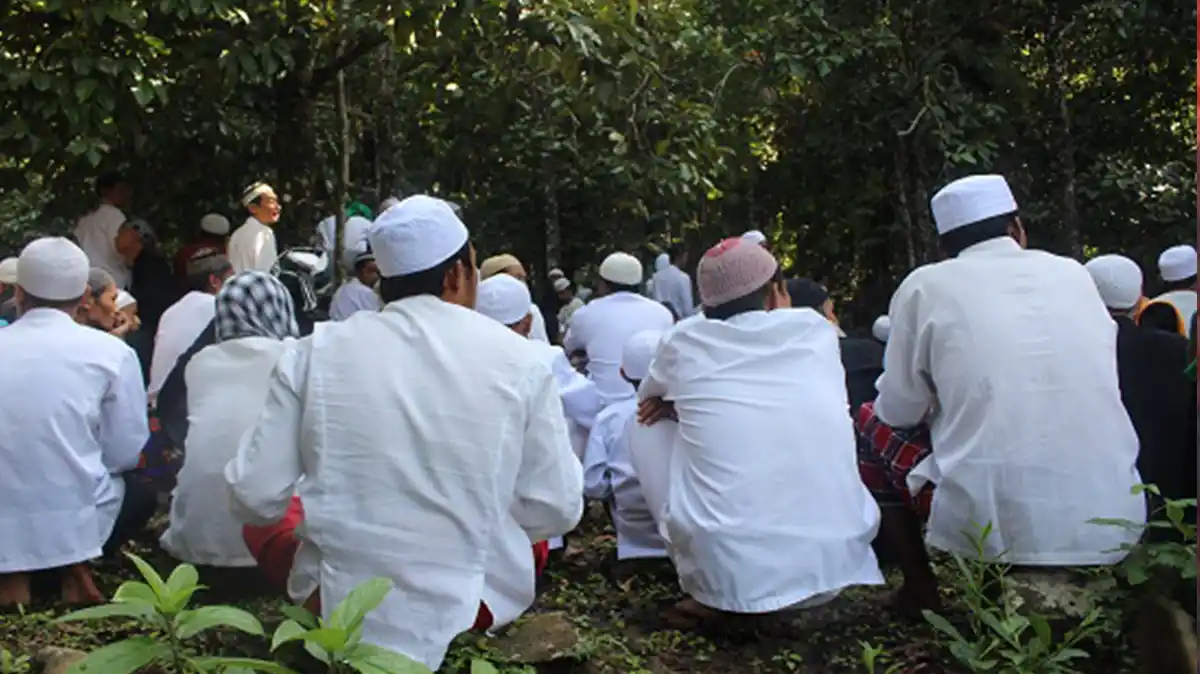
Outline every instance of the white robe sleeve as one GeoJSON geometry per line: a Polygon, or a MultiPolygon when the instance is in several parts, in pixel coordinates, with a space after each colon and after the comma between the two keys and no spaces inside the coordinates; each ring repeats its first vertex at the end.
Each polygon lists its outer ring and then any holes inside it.
{"type": "Polygon", "coordinates": [[[669,384],[676,360],[675,352],[669,336],[661,341],[649,368],[647,376],[641,382],[637,393],[639,401],[657,397],[669,398],[669,384]]]}
{"type": "Polygon", "coordinates": [[[583,457],[584,493],[585,497],[592,499],[601,500],[609,497],[612,493],[611,481],[608,471],[611,444],[613,439],[611,425],[612,415],[601,415],[589,436],[583,457]]]}
{"type": "Polygon", "coordinates": [[[693,297],[691,279],[686,273],[681,273],[679,280],[679,289],[680,305],[676,308],[680,319],[689,317],[695,313],[695,305],[693,297]]]}
{"type": "Polygon", "coordinates": [[[513,517],[534,542],[561,535],[573,529],[582,517],[583,507],[582,491],[583,481],[581,464],[572,449],[556,383],[547,367],[532,367],[525,381],[528,402],[523,453],[517,477],[513,517]]]}
{"type": "Polygon", "coordinates": [[[532,324],[529,339],[549,344],[549,339],[546,329],[544,317],[539,307],[536,304],[531,306],[532,324]]]}
{"type": "Polygon", "coordinates": [[[884,356],[885,370],[876,383],[878,395],[874,405],[875,415],[887,425],[898,428],[914,427],[924,421],[936,399],[928,364],[928,346],[918,321],[915,284],[907,282],[897,290],[889,309],[892,325],[884,356]]]}
{"type": "Polygon", "coordinates": [[[255,236],[252,245],[252,253],[254,261],[253,269],[260,271],[269,272],[277,260],[278,256],[274,234],[270,229],[266,229],[255,236]]]}
{"type": "Polygon", "coordinates": [[[306,380],[307,352],[296,344],[285,351],[275,369],[264,408],[256,423],[242,439],[236,455],[225,468],[225,477],[228,482],[234,514],[243,522],[254,525],[265,525],[279,521],[287,512],[296,484],[302,477],[301,440],[303,406],[295,383],[306,380]]]}
{"type": "Polygon", "coordinates": [[[135,354],[130,348],[121,362],[117,377],[113,380],[101,403],[99,425],[97,436],[106,469],[113,474],[124,472],[136,468],[139,462],[141,453],[149,436],[147,402],[140,365],[135,354]]]}
{"type": "Polygon", "coordinates": [[[603,400],[594,382],[575,370],[564,352],[560,349],[553,361],[552,368],[559,390],[564,412],[568,419],[587,429],[592,428],[598,414],[603,408],[603,400]]]}
{"type": "Polygon", "coordinates": [[[567,327],[567,331],[562,341],[563,348],[568,355],[576,351],[582,350],[584,346],[575,318],[578,315],[579,309],[577,309],[570,319],[567,327]]]}

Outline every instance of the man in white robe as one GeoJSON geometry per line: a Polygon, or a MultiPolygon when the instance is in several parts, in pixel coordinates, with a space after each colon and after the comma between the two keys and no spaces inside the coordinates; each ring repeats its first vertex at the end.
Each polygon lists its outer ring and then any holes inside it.
{"type": "Polygon", "coordinates": [[[364,623],[364,641],[392,649],[437,670],[453,637],[473,626],[499,626],[515,620],[534,600],[535,566],[529,543],[563,534],[575,526],[582,513],[581,465],[571,450],[554,376],[537,349],[521,336],[474,311],[478,277],[467,230],[445,201],[422,195],[410,197],[378,217],[368,236],[380,271],[384,310],[345,321],[324,323],[280,357],[261,417],[226,470],[234,504],[249,524],[275,523],[287,513],[294,490],[303,503],[304,520],[289,589],[292,599],[304,602],[318,589],[324,617],[358,585],[380,575],[393,581],[394,589],[364,623]],[[492,592],[506,600],[481,608],[481,598],[492,592]],[[503,587],[488,588],[496,571],[503,573],[503,587]],[[486,609],[488,620],[475,622],[486,609]]]}
{"type": "Polygon", "coordinates": [[[624,345],[632,335],[645,330],[665,331],[674,324],[674,317],[666,307],[637,293],[643,279],[642,264],[632,255],[618,252],[608,256],[600,266],[596,297],[575,312],[563,344],[568,355],[581,351],[586,353],[588,374],[597,385],[607,405],[630,396],[632,388],[620,374],[620,359],[624,345]]]}
{"type": "Polygon", "coordinates": [[[672,245],[668,255],[668,264],[654,273],[653,280],[653,299],[668,305],[678,319],[684,319],[695,313],[695,304],[693,299],[691,277],[680,268],[687,263],[686,253],[681,245],[672,245]]]}
{"type": "Polygon", "coordinates": [[[64,238],[41,238],[27,245],[19,257],[16,298],[23,317],[0,332],[0,353],[9,354],[0,370],[0,483],[0,605],[30,604],[30,572],[60,569],[62,599],[72,604],[104,600],[93,583],[86,562],[103,553],[112,554],[152,516],[156,503],[152,490],[136,481],[126,482],[120,474],[136,467],[148,435],[145,393],[137,356],[122,340],[75,322],[74,315],[88,287],[89,259],[78,246],[64,238]]]}
{"type": "MultiPolygon", "coordinates": [[[[885,504],[879,538],[895,554],[906,581],[899,598],[909,610],[938,607],[937,582],[922,545],[920,520],[926,513],[910,504],[929,503],[928,489],[933,489],[926,536],[928,545],[954,554],[975,555],[970,537],[991,526],[983,551],[987,559],[1022,566],[1113,565],[1126,555],[1118,548],[1137,539],[1138,532],[1091,523],[1095,517],[1145,521],[1144,499],[1130,491],[1140,480],[1135,466],[1139,444],[1119,394],[1116,355],[1116,328],[1084,267],[1074,260],[1024,248],[1026,239],[1012,192],[1002,175],[975,175],[952,182],[933,196],[931,206],[947,260],[913,270],[894,295],[888,314],[892,322],[873,415],[886,426],[904,430],[927,422],[933,450],[898,461],[895,445],[874,448],[876,464],[884,464],[883,481],[901,500],[885,504]]],[[[882,502],[888,495],[872,487],[882,502]]]]}
{"type": "MultiPolygon", "coordinates": [[[[523,283],[527,283],[527,275],[523,265],[516,257],[510,254],[502,254],[485,259],[480,266],[480,281],[485,281],[497,274],[507,274],[523,283]]],[[[532,340],[548,344],[549,338],[546,330],[544,318],[539,307],[531,302],[530,308],[532,320],[529,336],[532,340]]]]}
{"type": "Polygon", "coordinates": [[[248,187],[243,194],[240,202],[251,213],[242,226],[237,229],[230,238],[227,253],[235,274],[245,271],[257,271],[270,272],[278,257],[276,239],[272,228],[279,220],[282,210],[281,202],[271,185],[261,182],[257,182],[248,187]]]}
{"type": "Polygon", "coordinates": [[[879,523],[879,509],[860,480],[836,327],[813,309],[793,309],[776,259],[761,246],[738,237],[719,242],[702,257],[697,271],[704,316],[682,321],[666,334],[638,391],[640,424],[653,424],[673,415],[679,422],[669,453],[669,481],[663,529],[683,589],[690,597],[666,615],[677,627],[688,627],[725,613],[756,614],[824,604],[848,586],[884,582],[871,545],[879,523]]]}
{"type": "Polygon", "coordinates": [[[79,220],[74,231],[74,236],[89,259],[91,266],[105,269],[116,281],[118,289],[128,288],[131,278],[131,271],[124,258],[117,250],[116,239],[121,227],[128,220],[122,209],[127,207],[132,198],[133,191],[131,186],[120,174],[111,173],[100,176],[95,183],[95,189],[100,202],[96,208],[79,220]]]}
{"type": "Polygon", "coordinates": [[[329,318],[335,321],[342,321],[359,311],[378,311],[381,307],[380,299],[375,290],[375,286],[379,279],[378,269],[374,256],[365,241],[360,244],[359,251],[354,255],[353,268],[353,276],[342,284],[335,293],[331,301],[329,318]]]}
{"type": "Polygon", "coordinates": [[[214,317],[214,298],[224,282],[232,273],[232,267],[227,257],[215,249],[202,249],[193,255],[186,266],[190,291],[164,312],[159,322],[154,344],[147,395],[151,405],[155,406],[158,395],[181,355],[190,348],[214,317]]]}
{"type": "Polygon", "coordinates": [[[1161,277],[1164,283],[1164,292],[1147,303],[1142,309],[1138,319],[1139,325],[1159,329],[1189,337],[1193,318],[1197,310],[1197,252],[1194,246],[1180,245],[1166,249],[1160,256],[1158,262],[1161,277]]]}

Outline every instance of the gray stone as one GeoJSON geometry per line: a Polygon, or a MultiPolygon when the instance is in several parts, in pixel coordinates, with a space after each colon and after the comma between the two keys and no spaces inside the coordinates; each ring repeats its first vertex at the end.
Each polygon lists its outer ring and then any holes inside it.
{"type": "Polygon", "coordinates": [[[1089,614],[1095,606],[1095,598],[1104,591],[1104,586],[1111,583],[1107,579],[1091,577],[1066,569],[1049,568],[1039,569],[1024,568],[1011,570],[1005,580],[1009,600],[1016,609],[1051,617],[1057,616],[1080,619],[1089,614]]]}
{"type": "Polygon", "coordinates": [[[85,658],[87,653],[73,649],[56,647],[45,647],[38,652],[33,660],[41,666],[41,674],[65,674],[71,666],[85,658]]]}
{"type": "Polygon", "coordinates": [[[535,615],[515,625],[489,644],[490,651],[509,662],[520,664],[534,664],[574,657],[578,650],[581,640],[578,629],[564,612],[553,612],[535,615]]]}

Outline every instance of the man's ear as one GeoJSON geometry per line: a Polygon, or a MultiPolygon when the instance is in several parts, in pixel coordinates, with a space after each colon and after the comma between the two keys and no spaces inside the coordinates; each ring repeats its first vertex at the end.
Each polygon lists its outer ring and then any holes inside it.
{"type": "Polygon", "coordinates": [[[1027,247],[1027,235],[1022,222],[1019,217],[1014,217],[1013,221],[1010,225],[1008,231],[1010,235],[1023,249],[1027,247]]]}

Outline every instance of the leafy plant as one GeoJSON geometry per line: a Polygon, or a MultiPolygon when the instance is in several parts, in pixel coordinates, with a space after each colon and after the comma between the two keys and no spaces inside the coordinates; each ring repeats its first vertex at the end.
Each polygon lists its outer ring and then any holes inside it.
{"type": "Polygon", "coordinates": [[[1138,494],[1149,493],[1162,502],[1145,524],[1122,519],[1099,518],[1090,521],[1095,524],[1115,526],[1132,530],[1170,530],[1179,534],[1178,540],[1148,541],[1124,545],[1120,548],[1129,554],[1118,568],[1130,585],[1136,586],[1141,585],[1160,574],[1166,578],[1188,580],[1196,578],[1196,556],[1197,524],[1187,519],[1188,513],[1196,508],[1197,499],[1161,499],[1161,493],[1155,485],[1136,485],[1133,492],[1138,494]]]}
{"type": "Polygon", "coordinates": [[[30,671],[30,658],[27,656],[18,656],[11,653],[5,649],[0,647],[0,674],[24,674],[30,671]]]}
{"type": "Polygon", "coordinates": [[[178,565],[165,581],[148,563],[135,555],[128,554],[146,582],[131,581],[122,584],[115,593],[111,603],[74,612],[61,617],[55,622],[88,621],[115,618],[132,619],[154,632],[154,636],[136,636],[101,647],[71,667],[68,674],[130,674],[152,664],[175,674],[227,673],[256,671],[274,674],[293,674],[290,669],[275,663],[255,659],[199,656],[187,643],[202,632],[219,627],[232,628],[251,635],[264,636],[264,630],[258,619],[241,609],[227,606],[208,606],[192,609],[188,606],[195,592],[202,588],[195,567],[187,564],[178,565]]]}
{"type": "Polygon", "coordinates": [[[1101,630],[1100,609],[1094,609],[1076,626],[1060,639],[1056,639],[1047,617],[1034,613],[1022,613],[1003,590],[1004,576],[1008,568],[987,559],[984,543],[992,531],[989,523],[977,535],[967,534],[976,552],[971,560],[955,554],[953,558],[960,575],[964,601],[969,609],[969,630],[964,634],[943,617],[928,610],[923,612],[926,621],[944,637],[943,641],[953,657],[972,672],[991,672],[997,674],[1071,674],[1075,672],[1074,661],[1089,657],[1078,645],[1101,630]],[[1000,593],[992,592],[989,583],[1001,583],[1000,593]]]}
{"type": "Polygon", "coordinates": [[[862,649],[860,656],[867,674],[899,674],[902,670],[902,664],[894,664],[882,670],[878,668],[885,663],[886,656],[883,648],[874,645],[865,641],[859,641],[862,649]]]}

